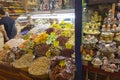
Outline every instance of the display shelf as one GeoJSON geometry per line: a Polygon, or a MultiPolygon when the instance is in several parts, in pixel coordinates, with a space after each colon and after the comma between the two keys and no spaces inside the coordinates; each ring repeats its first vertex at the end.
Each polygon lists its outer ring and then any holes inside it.
{"type": "MultiPolygon", "coordinates": [[[[99,68],[95,68],[91,65],[93,64],[89,64],[88,66],[83,65],[83,70],[87,72],[88,71],[90,71],[94,73],[95,74],[102,74],[108,76],[106,77],[111,77],[111,75],[114,79],[114,80],[116,79],[114,78],[119,78],[115,80],[119,80],[120,80],[119,73],[120,75],[120,72],[116,72],[112,73],[113,72],[107,72],[103,70],[102,70],[99,68]]],[[[98,80],[100,79],[95,79],[98,80]]],[[[85,73],[84,75],[86,75],[85,73]]],[[[105,80],[107,80],[106,78],[105,80]]]]}
{"type": "MultiPolygon", "coordinates": [[[[56,19],[59,19],[59,21],[64,20],[64,19],[70,19],[70,20],[68,20],[68,21],[71,21],[72,23],[74,23],[74,20],[73,19],[75,19],[75,16],[74,13],[53,13],[53,14],[48,14],[49,12],[47,14],[43,14],[44,13],[24,14],[19,16],[17,20],[19,21],[19,20],[22,21],[23,19],[27,19],[28,16],[31,16],[31,19],[55,19],[56,18],[56,19]]],[[[45,13],[45,12],[44,12],[45,13]]],[[[66,21],[67,21],[67,20],[66,21]]]]}
{"type": "Polygon", "coordinates": [[[12,16],[17,15],[15,16],[19,15],[18,16],[24,13],[11,13],[8,15],[12,16]]]}
{"type": "Polygon", "coordinates": [[[116,3],[120,0],[85,0],[85,1],[87,4],[88,5],[98,4],[111,3],[116,3]]]}
{"type": "Polygon", "coordinates": [[[3,8],[15,9],[25,9],[22,7],[5,7],[3,8]]]}
{"type": "Polygon", "coordinates": [[[59,13],[74,13],[76,11],[73,9],[68,9],[64,10],[59,10],[47,11],[41,11],[31,12],[28,13],[32,14],[50,14],[54,13],[52,14],[59,13]]]}
{"type": "Polygon", "coordinates": [[[106,50],[103,50],[99,49],[100,52],[104,53],[108,53],[108,54],[117,52],[119,50],[116,49],[111,51],[107,50],[109,51],[106,50]]]}
{"type": "Polygon", "coordinates": [[[19,13],[11,13],[9,15],[11,16],[15,15],[19,15],[23,13],[21,13],[17,14],[19,13]]]}
{"type": "Polygon", "coordinates": [[[7,12],[8,12],[10,16],[18,16],[24,13],[25,13],[24,6],[23,8],[24,4],[23,6],[22,2],[18,1],[0,1],[0,3],[5,10],[7,12]]]}
{"type": "Polygon", "coordinates": [[[33,18],[75,18],[74,11],[75,13],[74,9],[71,9],[67,10],[62,10],[54,11],[54,13],[52,13],[49,11],[41,11],[29,13],[26,14],[26,13],[19,16],[18,19],[22,19],[27,18],[27,15],[30,15],[32,19],[33,18]]]}
{"type": "Polygon", "coordinates": [[[4,2],[15,3],[21,3],[23,2],[17,1],[6,1],[4,2]]]}
{"type": "Polygon", "coordinates": [[[76,11],[73,9],[66,9],[64,10],[58,10],[52,11],[55,13],[74,13],[76,11]]]}
{"type": "MultiPolygon", "coordinates": [[[[3,7],[6,8],[14,8],[12,7],[3,7]]],[[[16,8],[24,8],[22,7],[13,7],[16,8]]]]}
{"type": "MultiPolygon", "coordinates": [[[[119,21],[114,16],[113,17],[115,10],[116,12],[115,7],[118,6],[115,2],[119,0],[108,0],[110,1],[104,0],[105,1],[101,0],[85,0],[87,1],[85,5],[85,10],[84,14],[85,19],[83,23],[91,21],[93,21],[95,16],[96,16],[95,20],[98,20],[99,16],[98,18],[97,15],[101,14],[103,15],[99,15],[104,19],[101,19],[100,30],[99,28],[100,34],[97,36],[95,36],[98,41],[95,45],[96,45],[96,49],[91,49],[94,51],[88,52],[88,48],[86,51],[86,47],[81,50],[81,53],[84,55],[88,55],[90,56],[92,57],[92,60],[94,63],[89,62],[93,65],[90,65],[88,64],[86,71],[87,70],[92,68],[94,73],[97,73],[97,71],[101,74],[110,75],[107,73],[111,72],[114,76],[115,75],[120,73],[118,71],[120,70],[119,65],[120,65],[118,61],[118,64],[117,61],[115,63],[114,61],[119,59],[118,55],[115,54],[117,54],[119,50],[119,46],[117,42],[114,41],[115,38],[119,39],[119,37],[115,35],[119,32],[119,27],[117,23],[115,23],[119,21]],[[95,67],[96,63],[100,63],[99,64],[97,67],[100,65],[103,67],[96,68],[94,70],[94,66],[95,67]],[[91,20],[87,19],[90,17],[90,19],[92,15],[93,19],[93,20],[89,19],[91,20]],[[93,55],[91,56],[91,54],[92,53],[94,53],[94,57],[93,55]],[[114,62],[110,62],[112,59],[113,61],[114,62]],[[94,12],[96,12],[96,13],[94,16],[94,12]],[[98,9],[98,13],[97,11],[98,9]],[[102,66],[101,64],[102,62],[102,66]],[[96,72],[95,70],[96,69],[96,72]]],[[[83,28],[86,27],[89,31],[90,30],[89,25],[94,26],[95,23],[91,23],[86,26],[85,27],[84,24],[83,25],[83,28]]],[[[89,42],[90,38],[91,37],[86,37],[85,41],[89,42]]],[[[104,80],[102,79],[89,79],[92,80],[104,80]]],[[[83,32],[83,36],[87,36],[84,34],[83,32]]],[[[115,79],[113,80],[117,80],[119,79],[115,79]]],[[[85,66],[84,66],[85,68],[87,67],[85,66]]],[[[115,16],[117,15],[116,13],[115,16]]],[[[89,33],[88,35],[90,35],[89,33]]],[[[89,46],[88,44],[87,46],[89,46]]],[[[94,30],[94,27],[93,28],[94,30]]]]}

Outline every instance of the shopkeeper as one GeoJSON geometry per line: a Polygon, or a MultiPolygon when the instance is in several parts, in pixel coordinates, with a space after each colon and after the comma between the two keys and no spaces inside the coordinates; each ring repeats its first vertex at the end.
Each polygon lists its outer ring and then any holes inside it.
{"type": "Polygon", "coordinates": [[[1,8],[0,9],[0,19],[1,17],[0,22],[0,31],[2,32],[4,39],[4,43],[8,41],[10,39],[14,38],[17,33],[17,31],[15,25],[15,21],[8,16],[5,15],[5,11],[1,8]]]}

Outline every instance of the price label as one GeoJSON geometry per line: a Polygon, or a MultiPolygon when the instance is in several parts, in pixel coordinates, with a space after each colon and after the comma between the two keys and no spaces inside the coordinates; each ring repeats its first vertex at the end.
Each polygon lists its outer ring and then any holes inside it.
{"type": "Polygon", "coordinates": [[[52,44],[56,47],[60,46],[59,45],[59,41],[56,41],[52,44]]]}
{"type": "Polygon", "coordinates": [[[50,51],[47,51],[46,54],[47,57],[50,57],[51,55],[50,51]]]}
{"type": "Polygon", "coordinates": [[[65,22],[64,19],[61,23],[62,24],[66,23],[65,22]]]}
{"type": "Polygon", "coordinates": [[[54,36],[55,34],[55,32],[53,32],[52,31],[51,36],[54,36]]]}
{"type": "Polygon", "coordinates": [[[66,28],[71,28],[71,24],[69,23],[67,23],[66,26],[66,28]]]}
{"type": "Polygon", "coordinates": [[[68,44],[67,42],[66,47],[66,48],[71,49],[72,49],[72,44],[68,44]]]}
{"type": "Polygon", "coordinates": [[[3,47],[8,50],[9,49],[9,45],[7,44],[3,47]]]}
{"type": "Polygon", "coordinates": [[[54,25],[58,22],[54,21],[53,24],[54,25]]]}
{"type": "Polygon", "coordinates": [[[30,49],[28,52],[29,54],[33,54],[33,50],[30,49]]]}
{"type": "Polygon", "coordinates": [[[65,60],[61,60],[63,61],[60,61],[59,65],[62,67],[64,67],[66,65],[66,61],[65,60]]]}
{"type": "Polygon", "coordinates": [[[36,38],[34,41],[34,42],[39,43],[40,42],[40,38],[36,38]]]}
{"type": "Polygon", "coordinates": [[[56,27],[59,29],[63,28],[59,25],[56,27]]]}

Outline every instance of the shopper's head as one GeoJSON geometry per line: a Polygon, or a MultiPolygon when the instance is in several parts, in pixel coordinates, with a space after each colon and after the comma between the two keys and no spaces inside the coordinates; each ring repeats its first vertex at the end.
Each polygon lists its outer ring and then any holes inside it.
{"type": "Polygon", "coordinates": [[[120,0],[119,0],[117,4],[118,7],[120,7],[120,0]]]}
{"type": "Polygon", "coordinates": [[[0,17],[4,15],[5,15],[5,11],[1,8],[0,9],[0,17]]]}

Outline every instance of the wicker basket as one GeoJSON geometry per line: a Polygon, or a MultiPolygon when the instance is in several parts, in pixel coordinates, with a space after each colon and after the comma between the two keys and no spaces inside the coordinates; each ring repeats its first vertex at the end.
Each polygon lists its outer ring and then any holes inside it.
{"type": "Polygon", "coordinates": [[[18,68],[21,70],[25,72],[28,72],[28,68],[18,68]]]}
{"type": "Polygon", "coordinates": [[[49,74],[47,73],[45,74],[40,75],[36,75],[30,74],[30,76],[34,78],[38,78],[40,80],[48,80],[49,78],[49,74]]]}
{"type": "Polygon", "coordinates": [[[14,67],[23,71],[28,72],[28,67],[29,67],[29,65],[31,64],[34,58],[34,55],[31,54],[25,54],[25,55],[23,55],[21,58],[10,64],[14,67]],[[23,64],[23,62],[25,63],[23,64]],[[30,61],[27,61],[30,60],[30,61]],[[25,62],[24,61],[25,61],[25,62]]]}
{"type": "Polygon", "coordinates": [[[28,69],[29,74],[34,77],[41,78],[39,79],[45,80],[49,78],[48,71],[49,73],[49,67],[50,63],[48,58],[46,57],[40,57],[38,58],[32,62],[28,69]]]}

